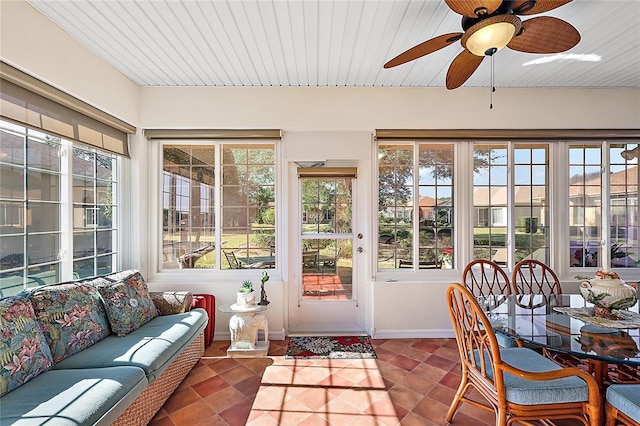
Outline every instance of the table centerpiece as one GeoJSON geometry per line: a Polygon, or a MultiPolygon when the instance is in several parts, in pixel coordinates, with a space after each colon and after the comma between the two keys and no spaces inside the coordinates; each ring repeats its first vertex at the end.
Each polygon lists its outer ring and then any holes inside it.
{"type": "Polygon", "coordinates": [[[583,277],[576,277],[584,279],[579,285],[580,293],[586,301],[594,305],[593,312],[595,316],[614,320],[623,318],[616,311],[634,306],[637,302],[637,289],[621,280],[618,274],[605,268],[596,272],[595,278],[583,277]]]}

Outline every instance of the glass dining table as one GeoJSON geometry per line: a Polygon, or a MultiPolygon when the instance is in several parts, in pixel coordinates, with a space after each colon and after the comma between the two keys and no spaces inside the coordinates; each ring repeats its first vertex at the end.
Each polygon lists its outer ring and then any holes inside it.
{"type": "Polygon", "coordinates": [[[601,322],[583,315],[567,315],[566,310],[588,312],[593,305],[585,301],[581,295],[569,294],[559,296],[539,295],[495,295],[476,298],[494,327],[495,332],[520,340],[524,345],[540,348],[549,356],[564,365],[574,365],[581,364],[591,371],[603,391],[610,383],[640,383],[640,324],[638,320],[639,303],[623,313],[632,321],[609,322],[605,328],[601,322]]]}

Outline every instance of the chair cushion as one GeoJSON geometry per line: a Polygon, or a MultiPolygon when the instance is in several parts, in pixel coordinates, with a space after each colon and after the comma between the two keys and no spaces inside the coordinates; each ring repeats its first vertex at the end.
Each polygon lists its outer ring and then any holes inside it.
{"type": "Polygon", "coordinates": [[[117,336],[121,337],[126,335],[137,329],[157,316],[158,312],[149,293],[146,282],[140,273],[134,270],[129,270],[110,275],[105,278],[114,282],[107,284],[101,284],[97,286],[98,290],[102,296],[106,306],[108,319],[112,330],[117,336]]]}
{"type": "MultiPolygon", "coordinates": [[[[570,402],[588,401],[588,387],[585,381],[577,377],[570,377],[553,380],[538,381],[525,379],[506,373],[504,376],[506,400],[513,403],[524,405],[548,404],[570,402]]],[[[543,372],[561,370],[562,367],[529,348],[505,348],[500,350],[502,360],[513,367],[530,372],[543,372]]],[[[488,374],[493,378],[492,370],[488,374]]]]}
{"type": "Polygon", "coordinates": [[[101,297],[96,288],[86,282],[75,282],[34,288],[29,296],[42,331],[47,340],[54,362],[60,361],[98,342],[110,334],[109,324],[104,306],[101,297]]]}
{"type": "Polygon", "coordinates": [[[71,426],[84,425],[111,425],[148,385],[143,370],[135,367],[114,367],[108,368],[73,370],[50,370],[39,376],[25,385],[4,396],[1,401],[0,424],[27,425],[67,425],[71,426]]]}
{"type": "Polygon", "coordinates": [[[618,385],[612,385],[607,388],[606,395],[607,401],[613,406],[640,424],[640,385],[636,384],[630,385],[624,385],[620,384],[618,385]]]}
{"type": "Polygon", "coordinates": [[[150,383],[156,380],[168,366],[202,331],[207,323],[207,314],[203,309],[197,308],[185,313],[157,317],[142,327],[123,337],[118,337],[114,335],[108,336],[104,341],[70,357],[55,365],[54,369],[72,369],[93,368],[130,365],[143,369],[150,383]]]}
{"type": "Polygon", "coordinates": [[[518,346],[517,341],[515,338],[500,333],[496,333],[496,338],[497,340],[499,345],[504,348],[516,347],[518,346]]]}
{"type": "MultiPolygon", "coordinates": [[[[0,299],[0,397],[15,389],[44,372],[51,369],[53,360],[45,339],[36,321],[32,304],[25,297],[12,296],[0,299]]],[[[1,406],[0,411],[5,408],[1,406]]]]}

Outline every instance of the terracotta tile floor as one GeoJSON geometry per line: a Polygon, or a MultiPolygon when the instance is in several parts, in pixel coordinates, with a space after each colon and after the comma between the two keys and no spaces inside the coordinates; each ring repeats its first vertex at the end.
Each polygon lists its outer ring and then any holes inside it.
{"type": "MultiPolygon", "coordinates": [[[[288,360],[284,358],[288,341],[271,341],[269,356],[261,358],[226,358],[229,341],[215,341],[207,348],[203,357],[149,424],[156,426],[175,425],[372,425],[446,425],[444,418],[460,381],[460,370],[455,339],[394,339],[390,340],[372,340],[378,359],[370,360],[288,360]]],[[[451,424],[465,426],[496,424],[494,414],[463,403],[451,424]]]]}

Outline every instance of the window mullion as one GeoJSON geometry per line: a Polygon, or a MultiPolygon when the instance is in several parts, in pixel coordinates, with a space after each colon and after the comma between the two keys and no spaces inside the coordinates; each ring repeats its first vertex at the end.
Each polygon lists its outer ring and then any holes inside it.
{"type": "Polygon", "coordinates": [[[413,261],[413,269],[417,271],[419,269],[420,235],[419,227],[420,225],[420,202],[419,179],[420,163],[419,159],[420,151],[420,145],[418,142],[414,142],[413,147],[413,185],[412,192],[413,190],[412,211],[413,246],[412,263],[413,261]]]}
{"type": "Polygon", "coordinates": [[[73,279],[73,259],[74,255],[73,248],[73,239],[74,235],[73,220],[73,165],[72,144],[68,141],[62,139],[60,148],[61,166],[60,184],[61,188],[60,213],[60,229],[61,233],[60,242],[60,270],[61,280],[66,281],[73,279]]]}
{"type": "Polygon", "coordinates": [[[214,165],[214,177],[215,181],[214,190],[214,227],[216,249],[215,251],[216,267],[217,271],[222,269],[222,245],[223,241],[222,236],[222,178],[222,151],[220,143],[216,143],[214,147],[214,165]]]}
{"type": "Polygon", "coordinates": [[[515,203],[515,179],[514,166],[515,162],[514,147],[514,143],[512,142],[508,142],[507,159],[507,210],[507,239],[506,243],[507,251],[507,261],[506,265],[507,269],[512,268],[515,263],[515,229],[516,225],[515,221],[516,216],[515,203]]]}
{"type": "Polygon", "coordinates": [[[611,264],[611,252],[609,248],[611,245],[610,241],[611,237],[610,226],[611,203],[610,196],[610,173],[609,169],[610,161],[610,142],[603,142],[601,150],[602,154],[601,180],[602,188],[601,195],[602,199],[601,204],[601,226],[602,232],[600,244],[601,248],[601,259],[598,266],[606,268],[609,268],[611,264]]]}

